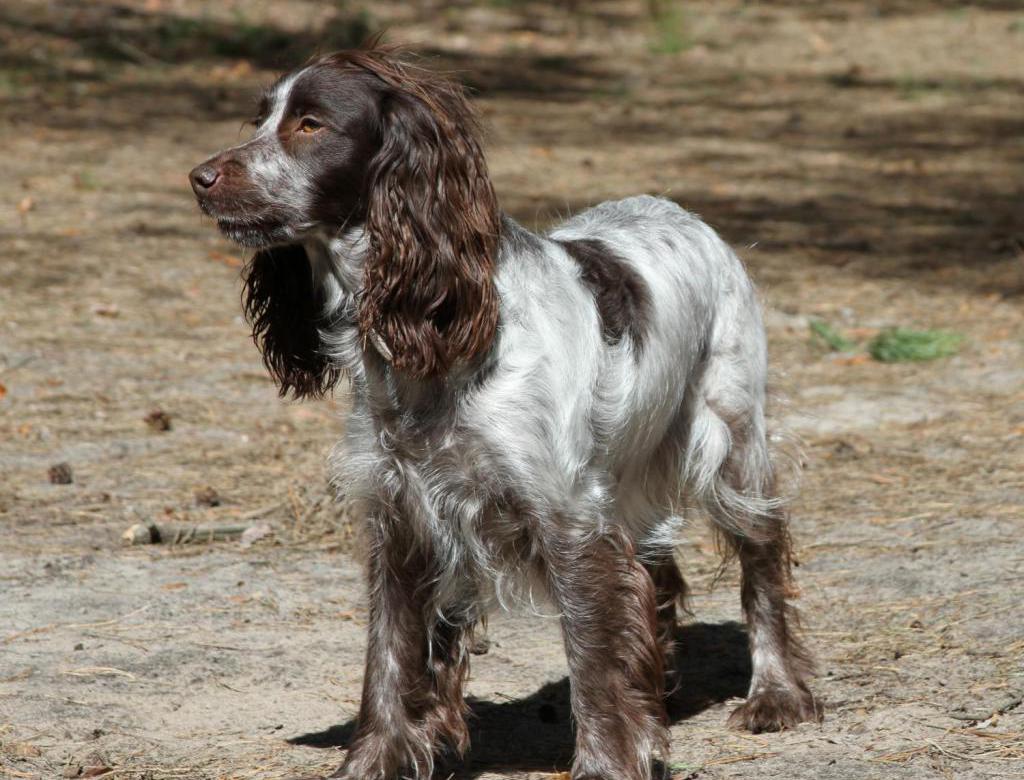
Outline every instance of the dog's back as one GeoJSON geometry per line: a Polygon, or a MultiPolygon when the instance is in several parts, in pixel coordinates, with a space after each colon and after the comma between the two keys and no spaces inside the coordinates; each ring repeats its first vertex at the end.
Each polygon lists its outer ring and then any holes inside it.
{"type": "Polygon", "coordinates": [[[766,452],[756,442],[763,437],[767,364],[759,301],[739,258],[707,224],[669,200],[639,196],[595,206],[553,229],[544,240],[525,239],[513,233],[504,240],[516,243],[514,259],[499,264],[498,283],[504,305],[499,350],[516,371],[496,381],[492,400],[483,387],[477,408],[495,407],[504,410],[494,436],[505,446],[531,437],[552,454],[549,462],[522,479],[534,489],[550,486],[546,501],[556,503],[587,489],[598,494],[639,545],[670,542],[669,529],[686,496],[707,506],[727,506],[725,520],[753,507],[737,505],[738,497],[718,477],[727,466],[750,472],[770,470],[766,452]],[[742,446],[747,463],[730,461],[742,446]],[[544,419],[528,419],[543,409],[544,419]]]}

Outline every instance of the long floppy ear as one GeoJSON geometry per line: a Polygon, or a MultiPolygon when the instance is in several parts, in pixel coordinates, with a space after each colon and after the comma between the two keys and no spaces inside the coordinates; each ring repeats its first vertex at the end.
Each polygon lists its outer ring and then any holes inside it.
{"type": "Polygon", "coordinates": [[[337,383],[341,372],[320,350],[321,344],[318,327],[321,323],[323,302],[313,283],[311,265],[302,245],[292,245],[261,250],[252,258],[245,272],[243,294],[244,311],[252,327],[253,338],[262,353],[264,363],[278,385],[281,396],[306,397],[321,397],[337,383]]]}
{"type": "Polygon", "coordinates": [[[480,146],[476,121],[461,86],[438,76],[388,58],[380,58],[372,69],[388,85],[382,98],[382,147],[370,165],[367,226],[370,247],[358,320],[364,339],[381,338],[390,351],[393,366],[417,378],[442,375],[452,364],[477,358],[491,346],[497,325],[498,304],[493,277],[501,216],[480,146]]]}

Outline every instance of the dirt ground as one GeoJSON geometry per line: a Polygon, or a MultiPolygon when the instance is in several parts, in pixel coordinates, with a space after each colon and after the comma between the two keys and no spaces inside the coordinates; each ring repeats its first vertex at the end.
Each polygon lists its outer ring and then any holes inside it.
{"type": "MultiPolygon", "coordinates": [[[[324,455],[339,433],[347,392],[321,403],[285,404],[277,398],[239,315],[239,254],[198,216],[184,176],[191,166],[234,139],[275,69],[384,26],[472,84],[490,132],[492,171],[507,211],[539,227],[586,204],[641,191],[663,193],[702,215],[739,247],[764,293],[780,402],[775,418],[803,439],[803,479],[793,513],[805,630],[821,666],[814,686],[828,713],[823,724],[759,737],[728,731],[724,723],[748,676],[734,567],[716,580],[719,560],[703,524],[694,522],[679,553],[694,592],[694,621],[680,632],[684,685],[673,706],[671,770],[676,778],[1024,778],[1024,549],[1021,508],[1024,497],[1024,4],[1017,2],[692,2],[652,19],[647,2],[342,3],[161,0],[6,1],[0,12],[0,766],[4,778],[110,777],[125,778],[281,778],[336,766],[357,710],[365,625],[364,595],[347,517],[325,501],[324,455]],[[819,318],[861,343],[884,327],[944,328],[965,336],[958,356],[927,363],[885,364],[816,344],[807,328],[819,318]],[[122,547],[119,536],[131,523],[155,520],[169,524],[267,523],[274,533],[256,542],[122,547]],[[51,484],[47,469],[62,461],[71,468],[71,484],[51,484]]],[[[494,616],[489,653],[473,660],[474,749],[456,778],[556,778],[568,768],[572,745],[558,621],[543,615],[494,616]]]]}

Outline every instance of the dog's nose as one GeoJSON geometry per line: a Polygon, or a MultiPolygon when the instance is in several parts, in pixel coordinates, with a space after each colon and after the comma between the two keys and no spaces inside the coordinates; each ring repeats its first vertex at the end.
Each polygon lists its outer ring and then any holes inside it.
{"type": "Polygon", "coordinates": [[[206,164],[201,164],[192,170],[189,175],[191,185],[194,192],[198,194],[203,194],[213,187],[220,177],[220,171],[212,165],[206,164]]]}

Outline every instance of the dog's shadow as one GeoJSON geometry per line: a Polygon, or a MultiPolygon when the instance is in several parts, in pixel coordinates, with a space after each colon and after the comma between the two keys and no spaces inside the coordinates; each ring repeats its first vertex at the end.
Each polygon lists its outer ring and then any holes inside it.
{"type": "MultiPolygon", "coordinates": [[[[472,698],[468,700],[471,710],[469,721],[472,746],[463,763],[447,763],[438,771],[437,776],[459,780],[470,780],[488,772],[502,770],[551,772],[569,769],[573,752],[573,733],[570,712],[568,679],[547,684],[526,698],[498,702],[472,698]]],[[[714,705],[730,698],[745,695],[750,681],[751,672],[746,629],[737,622],[720,624],[695,623],[678,629],[674,664],[677,671],[677,685],[667,705],[671,723],[687,719],[714,705]]],[[[297,736],[289,740],[290,744],[322,748],[347,748],[355,729],[355,720],[320,731],[297,736]]]]}

